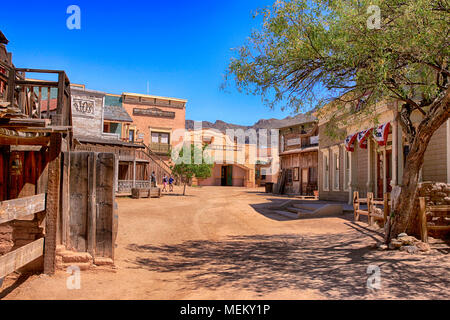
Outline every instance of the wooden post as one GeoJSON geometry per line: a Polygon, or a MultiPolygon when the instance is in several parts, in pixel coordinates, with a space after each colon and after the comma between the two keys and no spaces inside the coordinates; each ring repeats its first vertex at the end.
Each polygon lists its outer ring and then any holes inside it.
{"type": "Polygon", "coordinates": [[[97,153],[91,153],[88,158],[88,202],[89,200],[87,210],[88,208],[87,235],[87,251],[93,256],[95,256],[96,250],[96,220],[98,208],[97,209],[96,190],[96,185],[97,187],[96,179],[97,153]]]}
{"type": "Polygon", "coordinates": [[[390,211],[389,202],[390,195],[389,193],[385,193],[383,198],[384,206],[383,210],[384,212],[383,225],[386,224],[388,216],[390,215],[390,211]]]}
{"type": "Polygon", "coordinates": [[[372,192],[368,192],[370,193],[367,193],[367,198],[368,216],[368,222],[369,226],[373,225],[374,220],[372,216],[373,210],[373,201],[374,195],[372,192]]]}
{"type": "Polygon", "coordinates": [[[359,212],[358,214],[359,206],[359,193],[358,191],[354,191],[353,195],[353,199],[354,215],[354,220],[357,221],[359,220],[359,212]]]}
{"type": "Polygon", "coordinates": [[[57,228],[58,222],[58,216],[60,200],[60,164],[61,158],[60,154],[61,150],[62,140],[61,134],[52,132],[50,142],[50,148],[49,152],[50,160],[48,175],[47,205],[46,212],[45,244],[44,255],[44,273],[49,275],[54,274],[55,270],[56,258],[57,228]]]}
{"type": "Polygon", "coordinates": [[[419,199],[420,207],[420,213],[419,211],[421,230],[421,239],[422,241],[427,243],[428,241],[427,231],[427,226],[426,207],[426,201],[424,197],[420,197],[419,199]]]}
{"type": "Polygon", "coordinates": [[[137,187],[136,186],[136,161],[134,158],[133,165],[133,188],[137,187]]]}

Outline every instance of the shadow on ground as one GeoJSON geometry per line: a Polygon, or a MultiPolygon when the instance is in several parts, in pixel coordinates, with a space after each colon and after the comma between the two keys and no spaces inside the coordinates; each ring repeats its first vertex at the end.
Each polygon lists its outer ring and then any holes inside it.
{"type": "Polygon", "coordinates": [[[351,224],[355,230],[345,234],[338,234],[302,236],[294,234],[237,236],[218,241],[201,240],[189,241],[174,245],[130,245],[127,249],[140,254],[129,268],[143,268],[156,272],[183,274],[187,281],[185,290],[217,289],[230,286],[239,290],[249,290],[261,295],[270,293],[281,289],[299,290],[313,289],[329,299],[347,299],[368,297],[367,281],[369,276],[367,272],[368,265],[377,265],[381,268],[382,289],[378,293],[379,297],[409,299],[413,298],[444,299],[448,298],[450,284],[448,255],[437,254],[437,256],[411,255],[402,252],[380,251],[373,249],[374,240],[381,240],[379,235],[356,224],[351,224]]]}

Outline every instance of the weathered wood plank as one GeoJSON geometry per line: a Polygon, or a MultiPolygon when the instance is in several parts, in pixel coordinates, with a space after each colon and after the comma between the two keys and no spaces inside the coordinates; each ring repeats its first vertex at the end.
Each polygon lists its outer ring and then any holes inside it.
{"type": "Polygon", "coordinates": [[[114,259],[113,223],[114,215],[115,192],[114,187],[115,165],[115,155],[110,153],[98,153],[96,172],[97,177],[96,186],[96,192],[98,208],[98,214],[96,222],[96,256],[105,257],[114,259]]]}
{"type": "Polygon", "coordinates": [[[15,271],[19,269],[43,255],[44,251],[44,238],[40,239],[4,255],[0,257],[0,279],[15,271]]]}
{"type": "Polygon", "coordinates": [[[57,234],[60,199],[61,154],[62,135],[58,134],[52,134],[49,153],[51,161],[49,165],[48,178],[47,204],[46,213],[46,225],[45,244],[44,267],[44,273],[49,275],[54,274],[56,265],[56,256],[57,234]]]}
{"type": "Polygon", "coordinates": [[[87,251],[94,257],[96,253],[96,222],[98,214],[98,207],[96,197],[96,181],[97,177],[96,172],[97,153],[91,153],[88,158],[88,176],[87,174],[88,182],[88,187],[87,185],[88,193],[88,203],[87,208],[88,210],[87,215],[88,219],[87,224],[87,251]]]}
{"type": "Polygon", "coordinates": [[[450,225],[446,226],[441,226],[429,225],[428,223],[427,228],[429,230],[434,230],[443,231],[450,230],[450,225]]]}
{"type": "Polygon", "coordinates": [[[33,196],[17,199],[4,201],[0,202],[0,224],[8,222],[14,220],[19,220],[24,217],[40,212],[44,211],[46,206],[46,194],[40,194],[33,196]]]}

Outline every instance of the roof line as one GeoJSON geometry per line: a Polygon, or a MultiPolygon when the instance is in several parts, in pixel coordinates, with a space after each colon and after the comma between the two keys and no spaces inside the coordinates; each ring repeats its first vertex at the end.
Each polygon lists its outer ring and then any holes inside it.
{"type": "Polygon", "coordinates": [[[169,100],[181,102],[188,102],[188,100],[184,99],[175,98],[158,96],[152,95],[141,94],[135,93],[130,93],[124,92],[123,95],[126,96],[144,97],[158,99],[169,100]]]}

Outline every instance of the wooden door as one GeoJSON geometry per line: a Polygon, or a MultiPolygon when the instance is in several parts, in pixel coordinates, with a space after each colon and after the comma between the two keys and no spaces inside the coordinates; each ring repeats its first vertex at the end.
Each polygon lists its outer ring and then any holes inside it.
{"type": "Polygon", "coordinates": [[[232,186],[233,184],[232,178],[233,174],[233,167],[231,166],[227,166],[227,186],[232,186]]]}
{"type": "Polygon", "coordinates": [[[69,176],[70,190],[70,213],[69,220],[65,223],[69,228],[68,233],[69,237],[68,244],[69,249],[73,249],[79,252],[89,252],[91,255],[101,257],[114,258],[114,245],[113,234],[115,233],[114,226],[114,208],[115,200],[114,183],[117,172],[115,165],[115,155],[111,153],[77,152],[70,152],[70,172],[69,176]]]}

